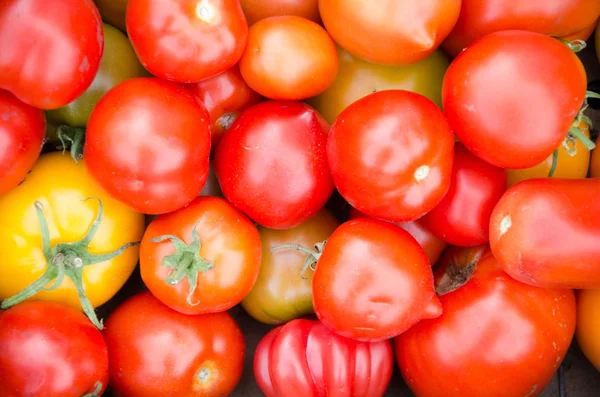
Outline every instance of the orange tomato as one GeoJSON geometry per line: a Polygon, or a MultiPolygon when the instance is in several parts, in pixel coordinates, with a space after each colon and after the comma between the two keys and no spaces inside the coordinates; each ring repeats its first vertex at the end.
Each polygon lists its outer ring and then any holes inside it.
{"type": "Polygon", "coordinates": [[[294,15],[308,19],[318,23],[321,20],[318,7],[318,0],[240,0],[241,5],[247,20],[249,26],[263,19],[273,16],[279,16],[294,15]]]}
{"type": "Polygon", "coordinates": [[[600,371],[600,289],[591,289],[589,290],[582,290],[578,292],[577,299],[577,323],[576,334],[577,340],[582,350],[591,363],[600,371]]]}
{"type": "Polygon", "coordinates": [[[600,177],[600,151],[599,147],[600,143],[600,136],[596,141],[596,149],[592,151],[591,158],[590,167],[589,172],[590,170],[590,177],[597,178],[595,177],[600,177]]]}

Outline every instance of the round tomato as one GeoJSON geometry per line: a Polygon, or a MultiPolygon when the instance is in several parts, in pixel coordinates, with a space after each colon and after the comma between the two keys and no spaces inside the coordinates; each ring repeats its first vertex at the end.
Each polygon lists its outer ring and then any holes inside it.
{"type": "Polygon", "coordinates": [[[285,229],[299,225],[313,216],[324,206],[334,189],[333,182],[328,168],[325,149],[327,136],[328,125],[319,113],[309,106],[300,102],[267,101],[252,107],[242,113],[223,137],[216,151],[214,163],[216,174],[225,197],[260,225],[275,229],[285,229]]]}
{"type": "Polygon", "coordinates": [[[262,95],[272,99],[285,100],[299,100],[314,96],[321,93],[331,85],[335,79],[338,69],[338,57],[335,44],[325,29],[316,23],[297,16],[277,16],[261,20],[250,28],[247,47],[240,61],[240,69],[245,81],[256,91],[262,95]]]}
{"type": "Polygon", "coordinates": [[[152,74],[163,79],[183,83],[193,83],[212,77],[232,67],[239,61],[247,42],[248,28],[239,0],[168,0],[164,1],[144,0],[129,0],[126,17],[127,32],[137,55],[141,62],[152,74]]]}
{"type": "Polygon", "coordinates": [[[205,107],[186,89],[175,84],[154,78],[137,78],[124,81],[109,91],[96,105],[89,120],[84,153],[90,172],[110,194],[137,211],[149,214],[167,213],[181,208],[197,197],[206,182],[208,174],[210,149],[210,138],[209,115],[205,107]]]}
{"type": "Polygon", "coordinates": [[[284,16],[293,15],[305,18],[317,23],[321,21],[318,5],[318,0],[241,0],[240,2],[249,26],[250,26],[263,19],[274,16],[284,16]]]}
{"type": "Polygon", "coordinates": [[[104,21],[115,27],[126,33],[126,12],[128,0],[94,0],[95,3],[104,21]]]}
{"type": "Polygon", "coordinates": [[[600,178],[600,148],[599,150],[600,144],[600,136],[596,141],[596,149],[592,151],[589,171],[590,173],[590,177],[595,178],[600,178]]]}
{"type": "Polygon", "coordinates": [[[559,41],[541,34],[523,31],[502,31],[485,36],[459,55],[449,68],[444,79],[442,94],[443,107],[454,132],[463,144],[477,156],[498,167],[515,169],[535,166],[547,158],[563,141],[582,105],[586,94],[586,76],[584,68],[577,56],[565,45],[559,41]]]}
{"type": "Polygon", "coordinates": [[[335,41],[350,53],[360,58],[373,63],[392,65],[406,65],[422,60],[431,54],[441,43],[451,31],[459,16],[461,0],[429,0],[416,2],[412,0],[380,0],[375,4],[370,0],[319,0],[319,8],[324,25],[335,41]]]}
{"type": "Polygon", "coordinates": [[[83,314],[72,308],[53,302],[36,301],[23,303],[6,311],[0,318],[0,394],[4,397],[39,396],[50,397],[101,396],[108,382],[108,354],[107,347],[101,333],[88,320],[83,314]]]}
{"type": "Polygon", "coordinates": [[[60,152],[41,155],[31,172],[19,186],[0,197],[0,211],[3,215],[3,220],[0,224],[0,255],[2,262],[0,269],[0,299],[7,299],[1,304],[4,309],[32,296],[36,299],[62,302],[76,308],[82,308],[97,326],[101,328],[93,310],[110,299],[123,285],[131,274],[138,261],[138,248],[130,246],[143,236],[144,218],[142,214],[136,213],[114,199],[98,185],[88,172],[84,160],[77,164],[68,156],[63,156],[60,152]]]}
{"type": "Polygon", "coordinates": [[[331,396],[376,397],[383,396],[390,382],[393,366],[392,350],[388,341],[370,342],[355,341],[335,334],[318,321],[298,319],[272,330],[262,339],[257,348],[254,360],[254,375],[261,390],[268,397],[293,397],[297,396],[308,397],[331,396]]]}
{"type": "Polygon", "coordinates": [[[443,113],[433,102],[418,94],[400,90],[389,90],[372,94],[355,102],[342,112],[333,125],[329,134],[327,144],[328,162],[334,182],[339,192],[349,204],[365,214],[380,219],[403,222],[417,219],[432,209],[443,197],[449,188],[453,157],[453,135],[443,113]]]}
{"type": "Polygon", "coordinates": [[[28,104],[41,109],[55,109],[63,106],[77,98],[90,86],[98,69],[103,51],[104,37],[100,15],[92,0],[67,0],[48,2],[33,0],[2,0],[0,4],[0,47],[2,51],[0,58],[0,88],[10,91],[18,98],[28,104]]]}
{"type": "Polygon", "coordinates": [[[119,306],[109,317],[104,335],[108,349],[111,386],[118,395],[130,397],[217,397],[229,395],[239,382],[243,370],[245,342],[241,331],[233,318],[226,312],[190,316],[179,313],[167,307],[146,291],[129,299],[119,306]]]}
{"type": "Polygon", "coordinates": [[[488,249],[482,246],[473,248],[451,248],[436,269],[436,285],[444,312],[439,318],[422,321],[395,339],[394,346],[398,365],[407,384],[417,397],[439,397],[442,390],[444,397],[493,397],[538,396],[549,382],[565,356],[574,334],[576,318],[575,296],[572,290],[536,288],[516,281],[503,272],[488,249]]]}
{"type": "Polygon", "coordinates": [[[592,290],[584,290],[578,291],[577,298],[577,323],[576,334],[578,343],[585,355],[598,371],[600,371],[600,289],[594,289],[592,290]]]}
{"type": "Polygon", "coordinates": [[[242,302],[242,307],[255,319],[266,324],[281,324],[314,312],[312,298],[312,271],[303,271],[303,267],[307,257],[305,253],[292,250],[279,250],[271,251],[272,248],[284,246],[288,244],[295,244],[305,247],[311,247],[329,238],[338,225],[337,219],[327,210],[323,209],[310,219],[293,228],[284,230],[276,230],[259,227],[262,246],[262,262],[257,282],[242,302]]]}

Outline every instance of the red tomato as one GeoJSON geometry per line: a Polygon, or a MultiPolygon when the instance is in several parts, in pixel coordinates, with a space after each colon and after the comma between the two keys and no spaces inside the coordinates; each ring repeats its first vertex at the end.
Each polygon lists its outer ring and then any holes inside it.
{"type": "Polygon", "coordinates": [[[559,41],[542,34],[522,31],[505,31],[490,34],[473,44],[453,61],[445,75],[442,91],[443,107],[453,130],[463,144],[477,156],[498,167],[514,169],[532,167],[545,160],[561,143],[579,111],[586,94],[586,75],[583,65],[573,51],[559,41]]]}
{"type": "Polygon", "coordinates": [[[367,218],[362,218],[349,221],[339,226],[328,240],[319,258],[313,277],[313,301],[316,314],[325,325],[339,335],[358,340],[372,341],[388,339],[403,332],[419,321],[426,318],[435,318],[441,314],[441,307],[433,289],[431,268],[424,252],[415,239],[406,231],[392,224],[383,221],[367,218]]]}
{"type": "Polygon", "coordinates": [[[0,90],[0,195],[4,194],[21,183],[40,155],[46,130],[46,123],[43,111],[32,107],[22,102],[9,92],[0,90]]]}
{"type": "Polygon", "coordinates": [[[280,16],[293,15],[305,18],[312,21],[319,23],[321,20],[318,7],[318,0],[241,0],[240,2],[249,25],[252,25],[260,20],[273,16],[280,16]]]}
{"type": "Polygon", "coordinates": [[[451,248],[436,269],[436,283],[444,313],[436,319],[422,321],[394,340],[394,347],[398,365],[406,382],[417,397],[493,397],[538,396],[549,382],[565,356],[574,335],[576,316],[575,296],[572,290],[536,288],[516,281],[502,271],[487,247],[480,246],[475,248],[451,248]]]}
{"type": "Polygon", "coordinates": [[[449,191],[438,205],[421,219],[422,224],[441,239],[455,246],[474,246],[489,242],[489,224],[492,211],[506,189],[506,182],[507,178],[505,170],[489,164],[475,156],[460,143],[456,143],[453,171],[449,191]]]}
{"type": "Polygon", "coordinates": [[[239,0],[129,0],[127,8],[126,21],[128,35],[141,62],[152,74],[163,79],[184,83],[193,83],[212,77],[234,66],[239,60],[246,46],[248,27],[239,0]]]}
{"type": "Polygon", "coordinates": [[[461,4],[461,0],[379,0],[375,3],[371,0],[319,0],[319,8],[324,25],[337,43],[354,56],[377,64],[398,65],[410,64],[426,58],[436,49],[451,31],[459,16],[461,4]]]}
{"type": "Polygon", "coordinates": [[[353,103],[338,116],[330,131],[327,144],[328,163],[336,186],[341,195],[354,207],[365,214],[379,219],[404,222],[419,218],[439,203],[449,188],[453,157],[453,135],[444,115],[434,103],[419,94],[401,90],[389,90],[371,94],[353,103]]]}
{"type": "Polygon", "coordinates": [[[135,397],[215,397],[226,396],[232,392],[240,380],[243,368],[245,342],[241,331],[235,321],[227,312],[190,316],[179,313],[165,306],[148,292],[143,292],[127,300],[114,311],[107,320],[104,336],[108,347],[111,388],[120,396],[135,397]]]}
{"type": "Polygon", "coordinates": [[[490,223],[490,244],[494,254],[505,271],[517,280],[527,284],[549,288],[574,288],[579,289],[600,288],[600,203],[597,199],[600,195],[600,179],[551,179],[532,179],[521,182],[508,189],[493,211],[490,223]]]}
{"type": "Polygon", "coordinates": [[[63,106],[79,97],[91,84],[98,70],[103,51],[104,41],[103,27],[100,15],[92,0],[65,0],[48,2],[36,0],[1,0],[0,5],[0,47],[2,51],[0,58],[0,88],[10,91],[18,98],[28,104],[41,109],[55,109],[63,106]]]}
{"type": "Polygon", "coordinates": [[[254,359],[254,374],[260,388],[267,397],[319,397],[323,396],[334,397],[350,396],[357,397],[374,397],[383,396],[389,384],[392,375],[393,363],[392,351],[388,341],[370,342],[361,342],[342,337],[330,331],[321,322],[302,319],[296,319],[269,332],[258,345],[254,359]]]}
{"type": "Polygon", "coordinates": [[[285,100],[296,100],[305,99],[319,94],[326,90],[334,81],[338,71],[338,56],[335,44],[325,29],[316,23],[297,16],[279,16],[261,20],[250,28],[247,47],[240,61],[240,69],[244,78],[252,88],[262,95],[272,99],[285,100]]]}
{"type": "Polygon", "coordinates": [[[4,312],[0,317],[0,396],[7,397],[40,396],[47,397],[80,397],[95,392],[94,396],[100,396],[107,386],[108,380],[108,354],[107,347],[99,330],[78,310],[55,302],[37,301],[29,301],[17,305],[4,312]]]}
{"type": "MultiPolygon", "coordinates": [[[[596,0],[551,0],[522,2],[518,0],[462,0],[462,6],[458,20],[453,30],[442,45],[447,54],[454,57],[472,43],[489,33],[505,30],[516,29],[536,32],[555,37],[567,38],[585,30],[594,24],[596,20],[600,15],[600,3],[596,0]]],[[[580,39],[587,40],[584,34],[580,39]]]]}
{"type": "Polygon", "coordinates": [[[109,91],[95,106],[88,123],[84,154],[89,171],[110,194],[137,211],[149,214],[159,214],[173,211],[186,205],[199,195],[207,179],[209,167],[210,141],[209,115],[206,109],[190,92],[176,84],[153,78],[138,78],[126,80],[109,91]]]}
{"type": "Polygon", "coordinates": [[[255,221],[263,226],[275,229],[285,229],[297,226],[315,215],[324,205],[332,193],[334,188],[327,164],[325,148],[328,126],[326,122],[316,110],[301,102],[288,102],[268,101],[252,107],[242,113],[223,137],[216,151],[214,163],[216,173],[225,197],[255,221]]]}

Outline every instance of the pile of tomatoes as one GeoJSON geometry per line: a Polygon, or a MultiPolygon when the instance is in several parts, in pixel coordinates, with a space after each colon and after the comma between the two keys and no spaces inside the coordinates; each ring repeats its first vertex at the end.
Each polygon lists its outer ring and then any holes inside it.
{"type": "Polygon", "coordinates": [[[274,326],[252,354],[255,380],[266,397],[384,396],[395,364],[416,397],[527,397],[540,395],[563,360],[575,334],[587,358],[600,370],[600,150],[596,148],[587,100],[600,98],[588,89],[586,70],[577,55],[595,31],[600,61],[600,0],[499,0],[53,0],[1,0],[0,11],[0,397],[96,397],[110,392],[123,397],[206,396],[235,395],[247,353],[245,337],[229,310],[241,307],[255,320],[274,326]],[[95,312],[121,289],[138,265],[146,290],[129,298],[103,319],[95,312]]]}

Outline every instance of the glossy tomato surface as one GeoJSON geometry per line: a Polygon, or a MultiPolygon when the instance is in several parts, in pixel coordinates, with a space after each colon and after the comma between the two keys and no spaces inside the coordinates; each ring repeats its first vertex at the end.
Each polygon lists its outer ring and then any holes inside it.
{"type": "Polygon", "coordinates": [[[249,26],[250,26],[263,19],[273,16],[282,16],[293,15],[305,18],[312,21],[319,23],[321,19],[318,7],[318,0],[239,0],[247,20],[249,26]]]}
{"type": "Polygon", "coordinates": [[[585,355],[598,371],[600,371],[600,289],[594,289],[590,290],[577,291],[577,323],[576,334],[578,343],[585,355]]]}

